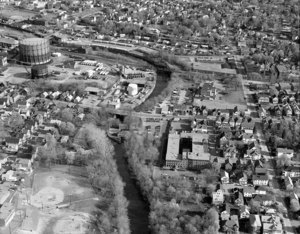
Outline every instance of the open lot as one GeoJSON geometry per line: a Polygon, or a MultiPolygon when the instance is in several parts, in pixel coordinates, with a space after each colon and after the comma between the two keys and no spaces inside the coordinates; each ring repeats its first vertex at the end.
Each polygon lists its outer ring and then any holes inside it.
{"type": "MultiPolygon", "coordinates": [[[[25,20],[33,17],[39,14],[39,12],[37,11],[33,11],[16,7],[11,6],[7,6],[1,9],[0,8],[0,13],[2,17],[11,18],[21,20],[21,19],[25,20]]],[[[52,13],[47,13],[44,17],[49,20],[56,16],[52,13]]]]}
{"type": "Polygon", "coordinates": [[[17,9],[15,9],[11,7],[6,7],[0,10],[0,14],[4,17],[10,18],[11,17],[17,17],[19,19],[27,19],[35,16],[37,13],[26,10],[23,10],[19,8],[17,9]]]}
{"type": "Polygon", "coordinates": [[[0,76],[0,81],[3,82],[3,81],[10,82],[15,84],[22,83],[30,78],[30,68],[28,68],[24,66],[9,66],[2,74],[5,76],[0,76]]]}
{"type": "MultiPolygon", "coordinates": [[[[91,216],[90,216],[94,209],[98,199],[88,181],[86,169],[82,167],[56,165],[49,170],[44,168],[35,170],[32,192],[29,200],[30,206],[38,211],[27,214],[28,217],[35,213],[35,218],[27,223],[38,224],[32,233],[37,234],[68,234],[92,233],[91,216]]],[[[24,220],[22,225],[16,233],[23,234],[28,233],[24,227],[24,220]]]]}
{"type": "MultiPolygon", "coordinates": [[[[71,208],[75,205],[77,209],[76,203],[79,201],[84,200],[91,198],[95,198],[96,196],[94,193],[86,176],[85,168],[70,167],[70,174],[68,170],[69,166],[56,166],[48,171],[37,171],[34,176],[33,191],[32,198],[31,196],[32,205],[39,207],[43,204],[47,208],[51,208],[51,206],[62,205],[69,203],[71,208]]],[[[85,207],[87,208],[86,212],[89,212],[91,207],[85,207]]]]}

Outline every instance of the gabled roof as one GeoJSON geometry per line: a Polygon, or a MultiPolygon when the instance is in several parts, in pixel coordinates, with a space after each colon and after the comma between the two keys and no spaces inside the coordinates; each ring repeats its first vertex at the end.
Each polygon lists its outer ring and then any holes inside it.
{"type": "Polygon", "coordinates": [[[0,105],[2,105],[6,103],[7,99],[5,98],[0,98],[0,105]]]}
{"type": "Polygon", "coordinates": [[[255,191],[254,187],[246,186],[244,187],[243,188],[244,195],[245,193],[249,193],[254,194],[255,192],[255,191]]]}
{"type": "Polygon", "coordinates": [[[266,175],[253,175],[252,178],[253,182],[255,180],[265,180],[263,181],[268,180],[269,180],[268,176],[266,175]]]}
{"type": "Polygon", "coordinates": [[[261,227],[262,225],[260,218],[260,216],[258,215],[250,214],[250,225],[253,227],[261,227]]]}
{"type": "Polygon", "coordinates": [[[241,214],[242,212],[246,212],[250,214],[249,208],[247,206],[243,205],[240,207],[240,210],[241,214]]]}
{"type": "Polygon", "coordinates": [[[227,172],[223,170],[220,171],[221,178],[224,177],[228,177],[229,179],[229,175],[228,172],[227,172]]]}
{"type": "Polygon", "coordinates": [[[8,144],[18,144],[19,142],[19,138],[10,137],[6,137],[8,138],[5,138],[5,142],[8,144]]]}

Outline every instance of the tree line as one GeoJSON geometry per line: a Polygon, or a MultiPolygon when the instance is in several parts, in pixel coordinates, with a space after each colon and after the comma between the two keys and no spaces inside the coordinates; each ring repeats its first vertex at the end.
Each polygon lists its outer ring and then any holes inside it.
{"type": "Polygon", "coordinates": [[[156,175],[156,170],[151,162],[157,160],[159,153],[156,148],[155,141],[147,135],[131,132],[125,143],[126,152],[128,157],[128,162],[133,172],[136,176],[138,182],[144,195],[148,200],[150,204],[150,222],[151,228],[154,233],[185,233],[189,234],[204,233],[211,234],[218,233],[219,227],[219,220],[218,213],[215,208],[206,207],[206,204],[202,203],[205,197],[209,197],[215,189],[212,177],[209,170],[207,175],[202,175],[200,190],[196,194],[196,190],[190,182],[179,177],[166,180],[156,175]],[[197,211],[201,211],[202,215],[189,215],[185,212],[184,207],[195,206],[197,211]],[[203,186],[207,192],[206,193],[200,192],[203,186]]]}
{"type": "Polygon", "coordinates": [[[97,227],[100,233],[113,233],[126,234],[130,233],[129,223],[127,209],[128,202],[124,196],[124,184],[118,173],[116,163],[113,158],[114,152],[114,148],[111,142],[107,137],[105,131],[98,128],[92,124],[85,124],[78,133],[78,134],[75,138],[80,139],[76,141],[85,149],[93,149],[93,154],[89,156],[87,170],[88,168],[89,179],[93,187],[99,196],[99,201],[97,205],[97,209],[94,214],[94,223],[97,227]]]}

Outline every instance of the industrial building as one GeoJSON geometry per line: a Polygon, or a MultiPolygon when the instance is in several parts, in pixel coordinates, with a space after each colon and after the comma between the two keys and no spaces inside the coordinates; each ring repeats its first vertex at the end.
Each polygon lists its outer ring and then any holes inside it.
{"type": "Polygon", "coordinates": [[[12,38],[0,38],[0,47],[5,48],[11,49],[15,48],[18,44],[18,41],[12,38]]]}
{"type": "Polygon", "coordinates": [[[196,170],[201,169],[208,165],[210,162],[210,155],[208,151],[208,134],[204,134],[193,132],[183,132],[181,133],[173,132],[169,134],[168,141],[166,157],[166,167],[173,167],[185,169],[192,169],[196,170]]]}
{"type": "Polygon", "coordinates": [[[32,66],[33,65],[37,65],[46,64],[50,62],[51,61],[50,56],[51,56],[50,49],[49,41],[47,39],[43,38],[27,38],[22,40],[21,40],[19,44],[19,60],[21,64],[32,66]]]}

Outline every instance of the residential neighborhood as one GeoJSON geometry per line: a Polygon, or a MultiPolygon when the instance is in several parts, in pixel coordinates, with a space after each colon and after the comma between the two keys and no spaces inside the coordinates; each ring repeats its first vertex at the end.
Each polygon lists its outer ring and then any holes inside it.
{"type": "Polygon", "coordinates": [[[299,49],[300,9],[296,0],[281,1],[229,0],[224,1],[162,0],[135,1],[131,0],[92,1],[42,0],[2,0],[0,4],[0,234],[88,233],[157,234],[177,233],[182,234],[252,233],[261,234],[300,234],[300,59],[299,49]]]}

